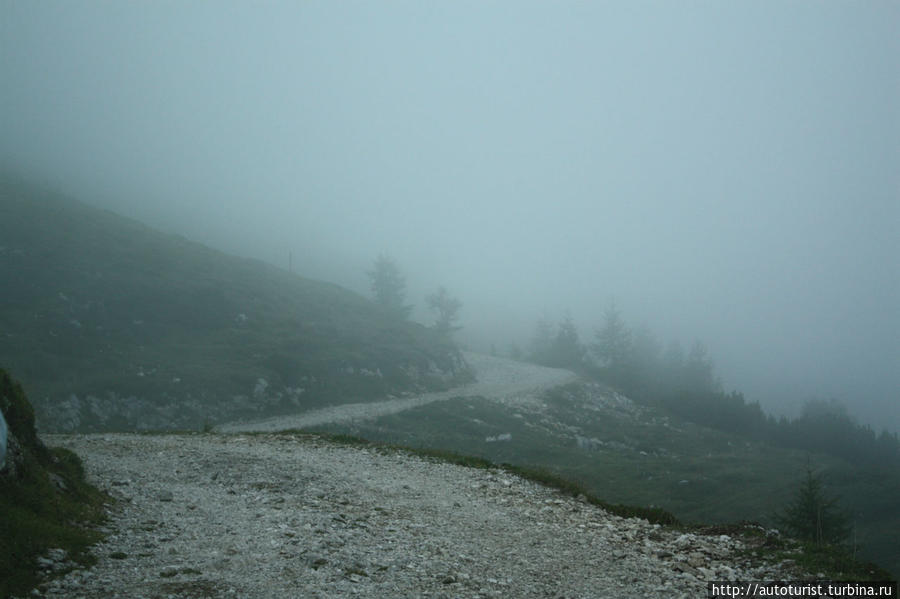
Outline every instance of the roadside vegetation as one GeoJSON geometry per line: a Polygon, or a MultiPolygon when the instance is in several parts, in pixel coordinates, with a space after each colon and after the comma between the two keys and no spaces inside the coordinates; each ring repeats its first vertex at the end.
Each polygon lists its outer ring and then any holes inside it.
{"type": "Polygon", "coordinates": [[[4,370],[0,370],[0,407],[9,427],[11,451],[6,454],[6,465],[0,472],[0,598],[26,594],[39,580],[38,575],[41,570],[39,562],[51,550],[63,550],[63,559],[53,562],[52,572],[60,575],[76,565],[90,565],[93,560],[87,549],[102,538],[98,528],[105,519],[105,507],[111,499],[85,481],[83,468],[79,457],[69,450],[45,447],[35,432],[33,411],[21,388],[4,370]]]}

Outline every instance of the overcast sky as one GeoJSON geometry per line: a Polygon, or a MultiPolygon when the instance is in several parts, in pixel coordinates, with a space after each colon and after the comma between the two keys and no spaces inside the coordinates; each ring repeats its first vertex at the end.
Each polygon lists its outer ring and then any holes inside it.
{"type": "Polygon", "coordinates": [[[81,1],[0,0],[0,162],[42,176],[83,199],[219,248],[285,266],[292,251],[295,271],[367,292],[366,271],[379,251],[391,254],[406,272],[413,304],[442,283],[464,302],[464,340],[476,348],[525,345],[542,311],[556,320],[569,310],[587,341],[613,297],[631,325],[648,325],[662,340],[705,341],[727,389],[739,389],[771,410],[792,414],[811,395],[847,402],[863,421],[900,430],[900,7],[897,1],[599,2],[375,2],[81,1]]]}

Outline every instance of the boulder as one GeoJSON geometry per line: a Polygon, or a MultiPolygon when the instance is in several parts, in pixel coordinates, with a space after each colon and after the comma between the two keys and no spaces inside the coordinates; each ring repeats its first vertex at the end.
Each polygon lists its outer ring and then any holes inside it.
{"type": "Polygon", "coordinates": [[[0,475],[9,478],[20,478],[23,474],[26,452],[41,458],[49,459],[48,451],[38,437],[34,425],[34,417],[32,408],[19,384],[14,382],[4,370],[0,369],[0,416],[2,435],[0,441],[3,456],[0,467],[0,475]]]}

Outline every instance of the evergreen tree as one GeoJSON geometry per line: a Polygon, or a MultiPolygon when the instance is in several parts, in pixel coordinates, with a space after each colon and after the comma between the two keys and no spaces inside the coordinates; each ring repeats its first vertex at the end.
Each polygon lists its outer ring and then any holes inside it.
{"type": "Polygon", "coordinates": [[[460,300],[450,295],[444,286],[440,286],[437,291],[426,298],[427,305],[436,315],[434,327],[438,332],[449,337],[453,332],[462,328],[455,324],[459,317],[459,311],[462,305],[460,300]]]}
{"type": "Polygon", "coordinates": [[[800,539],[813,542],[818,545],[831,544],[840,544],[849,537],[848,517],[845,512],[838,507],[837,500],[826,495],[821,477],[813,474],[811,468],[807,466],[806,476],[789,504],[783,513],[776,515],[776,522],[790,534],[800,539]]]}
{"type": "Polygon", "coordinates": [[[566,313],[564,319],[559,323],[556,336],[553,341],[548,365],[559,367],[572,368],[576,369],[581,367],[584,354],[584,350],[579,341],[577,329],[568,313],[566,313]]]}
{"type": "Polygon", "coordinates": [[[627,368],[631,347],[631,332],[626,325],[616,305],[612,302],[604,313],[604,324],[596,333],[597,340],[592,349],[613,380],[621,382],[627,378],[627,368]]]}
{"type": "Polygon", "coordinates": [[[646,326],[640,326],[633,335],[628,361],[629,365],[628,369],[631,374],[630,390],[645,394],[655,392],[660,386],[662,374],[661,357],[662,349],[657,339],[651,330],[646,326]]]}
{"type": "Polygon", "coordinates": [[[406,281],[393,259],[385,254],[380,254],[376,260],[373,270],[368,272],[371,282],[371,287],[375,302],[390,316],[402,320],[408,318],[413,306],[405,304],[406,288],[406,281]]]}
{"type": "Polygon", "coordinates": [[[709,357],[706,347],[698,340],[693,344],[684,367],[684,383],[689,391],[695,393],[705,393],[717,391],[717,385],[713,373],[713,365],[712,361],[709,357]]]}
{"type": "Polygon", "coordinates": [[[665,384],[672,390],[681,389],[684,367],[684,351],[680,342],[676,340],[672,340],[667,348],[663,360],[663,375],[665,380],[665,384]]]}
{"type": "Polygon", "coordinates": [[[536,323],[533,338],[532,336],[529,358],[532,362],[543,364],[547,361],[551,352],[553,339],[552,330],[552,326],[546,313],[545,312],[536,323]]]}

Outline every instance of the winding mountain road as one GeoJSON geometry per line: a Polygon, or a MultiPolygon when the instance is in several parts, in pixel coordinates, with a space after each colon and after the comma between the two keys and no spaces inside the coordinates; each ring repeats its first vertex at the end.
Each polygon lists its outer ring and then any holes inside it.
{"type": "Polygon", "coordinates": [[[465,358],[476,374],[477,381],[448,391],[428,393],[411,397],[395,398],[377,402],[344,404],[293,415],[279,416],[256,421],[227,423],[216,428],[217,432],[231,433],[240,432],[272,432],[297,429],[307,429],[327,424],[345,424],[357,421],[373,420],[383,416],[393,414],[434,402],[474,396],[480,396],[509,405],[538,402],[540,393],[550,388],[573,381],[578,377],[568,370],[550,368],[474,353],[465,353],[465,358]]]}
{"type": "Polygon", "coordinates": [[[540,391],[575,379],[573,373],[472,354],[466,357],[478,373],[479,382],[446,392],[368,404],[341,406],[294,416],[221,427],[236,434],[129,434],[47,435],[46,442],[73,450],[82,457],[88,480],[118,500],[109,509],[106,539],[91,549],[97,563],[56,577],[49,574],[73,567],[60,548],[44,559],[48,573],[30,596],[60,599],[279,598],[498,598],[687,598],[704,596],[707,580],[757,580],[798,578],[777,566],[747,564],[745,542],[725,535],[703,536],[612,515],[599,507],[497,469],[475,469],[441,462],[389,448],[348,447],[305,433],[243,435],[237,431],[273,431],[377,417],[432,402],[475,395],[517,406],[540,402],[540,391]]]}

